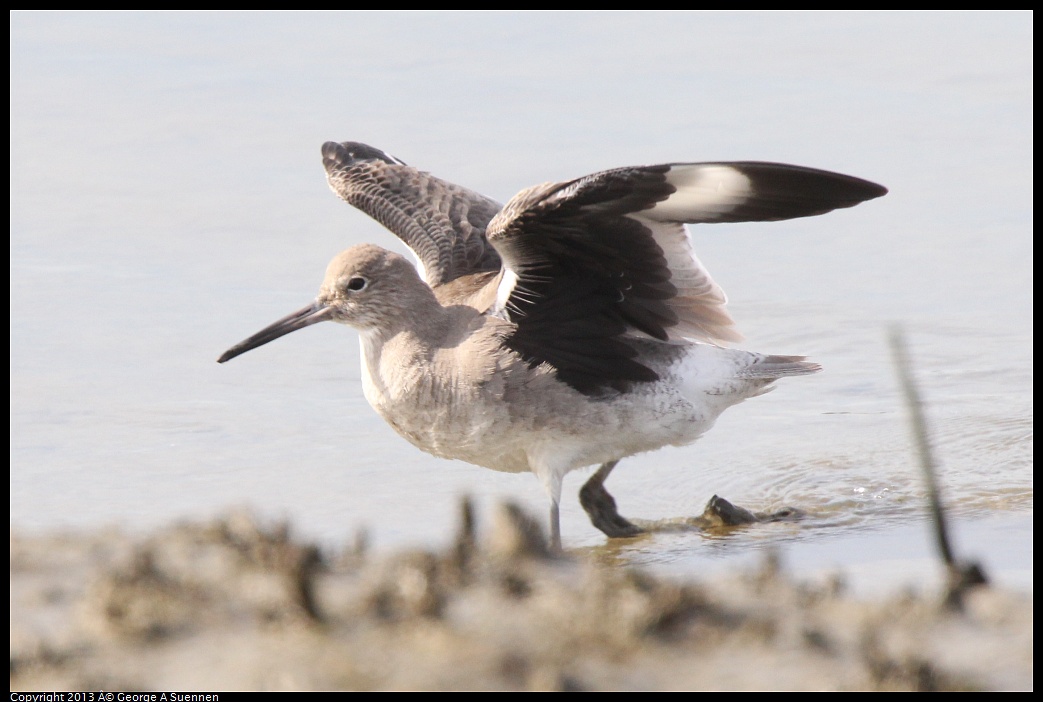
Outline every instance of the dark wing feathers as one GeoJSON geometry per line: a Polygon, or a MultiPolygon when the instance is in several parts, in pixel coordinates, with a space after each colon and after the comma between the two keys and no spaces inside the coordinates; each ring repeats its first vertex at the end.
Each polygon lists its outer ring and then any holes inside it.
{"type": "Polygon", "coordinates": [[[670,344],[693,340],[714,342],[740,339],[725,308],[726,296],[695,256],[683,223],[769,221],[816,215],[884,195],[887,189],[873,183],[837,173],[783,164],[756,162],[679,163],[609,170],[563,183],[544,184],[520,192],[504,207],[488,198],[415,169],[381,150],[354,142],[327,142],[321,149],[330,187],[342,198],[370,215],[403,240],[416,253],[431,287],[473,286],[462,277],[507,269],[507,274],[489,279],[489,287],[499,282],[496,312],[518,325],[505,343],[533,366],[546,362],[556,368],[559,378],[582,393],[595,394],[659,377],[642,360],[653,348],[666,355],[670,344]]]}
{"type": "Polygon", "coordinates": [[[772,221],[823,214],[833,210],[851,207],[865,201],[883,196],[888,191],[883,186],[858,178],[828,171],[784,164],[756,162],[738,162],[731,164],[750,178],[754,196],[736,210],[729,221],[772,221]]]}
{"type": "Polygon", "coordinates": [[[729,204],[728,210],[710,206],[701,212],[693,211],[688,216],[696,218],[677,220],[687,223],[772,221],[819,215],[837,209],[847,208],[886,194],[887,189],[877,184],[858,178],[824,170],[770,162],[721,162],[697,164],[672,164],[671,181],[678,184],[691,179],[685,175],[687,170],[699,175],[704,181],[693,185],[697,188],[719,187],[725,192],[733,183],[712,175],[721,171],[731,171],[744,178],[748,186],[745,193],[723,193],[718,205],[729,204]]]}
{"type": "Polygon", "coordinates": [[[615,293],[596,276],[573,276],[569,278],[552,277],[528,284],[512,296],[510,318],[518,324],[516,331],[504,342],[533,366],[546,362],[556,369],[559,378],[581,392],[593,395],[608,386],[623,391],[631,381],[655,381],[659,376],[635,359],[639,353],[623,338],[629,324],[612,303],[615,293]]]}
{"type": "Polygon", "coordinates": [[[710,164],[675,164],[610,170],[565,183],[538,185],[515,196],[489,225],[487,235],[516,279],[505,277],[500,294],[506,316],[518,326],[507,343],[533,365],[546,362],[556,367],[559,378],[581,392],[595,394],[609,387],[623,389],[630,383],[657,379],[655,373],[640,361],[646,338],[670,341],[692,338],[708,341],[735,339],[731,320],[724,309],[725,297],[693,254],[681,223],[777,220],[818,214],[883,195],[887,190],[866,181],[824,171],[778,164],[746,162],[710,164]]]}

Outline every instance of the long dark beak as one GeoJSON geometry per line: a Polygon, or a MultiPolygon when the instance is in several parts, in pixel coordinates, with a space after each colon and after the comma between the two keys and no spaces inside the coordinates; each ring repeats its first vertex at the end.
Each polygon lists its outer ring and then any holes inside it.
{"type": "Polygon", "coordinates": [[[218,363],[223,363],[252,349],[256,348],[285,335],[308,326],[331,319],[331,308],[319,302],[314,303],[279,320],[232,347],[222,354],[218,359],[218,363]]]}

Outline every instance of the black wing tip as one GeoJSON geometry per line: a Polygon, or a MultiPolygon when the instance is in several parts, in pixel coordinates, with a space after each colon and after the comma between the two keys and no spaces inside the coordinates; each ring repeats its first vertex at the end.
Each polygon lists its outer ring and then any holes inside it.
{"type": "Polygon", "coordinates": [[[889,190],[885,187],[874,182],[852,176],[844,176],[841,174],[836,174],[845,179],[847,187],[849,187],[853,197],[857,197],[859,202],[863,202],[878,198],[888,194],[889,190]]]}
{"type": "Polygon", "coordinates": [[[887,188],[876,183],[851,176],[843,176],[845,181],[837,187],[831,195],[835,198],[838,207],[852,207],[859,204],[882,197],[889,192],[887,188]]]}
{"type": "Polygon", "coordinates": [[[850,202],[849,206],[884,196],[889,192],[887,188],[869,180],[833,171],[789,164],[766,162],[740,162],[735,164],[756,180],[760,176],[766,176],[769,181],[774,173],[784,171],[788,180],[795,184],[804,180],[809,190],[818,190],[841,201],[846,200],[850,202]]]}
{"type": "Polygon", "coordinates": [[[239,344],[227,350],[217,359],[217,363],[222,364],[240,355],[246,351],[240,348],[243,344],[239,344]]]}
{"type": "Polygon", "coordinates": [[[866,200],[876,199],[885,195],[889,192],[888,188],[870,181],[862,181],[870,195],[866,196],[866,200]]]}

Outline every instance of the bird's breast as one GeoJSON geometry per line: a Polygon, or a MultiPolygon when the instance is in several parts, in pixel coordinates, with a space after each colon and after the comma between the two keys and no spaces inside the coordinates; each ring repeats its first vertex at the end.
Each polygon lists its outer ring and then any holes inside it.
{"type": "Polygon", "coordinates": [[[362,341],[362,381],[366,400],[396,432],[420,449],[439,457],[461,460],[499,470],[517,472],[529,470],[523,445],[503,440],[504,428],[513,424],[509,405],[505,403],[496,375],[477,371],[447,351],[427,348],[413,343],[385,343],[379,347],[362,341]]]}

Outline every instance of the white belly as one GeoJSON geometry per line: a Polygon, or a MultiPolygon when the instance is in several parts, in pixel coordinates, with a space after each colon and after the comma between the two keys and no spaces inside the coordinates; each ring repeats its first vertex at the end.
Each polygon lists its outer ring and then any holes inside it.
{"type": "Polygon", "coordinates": [[[709,429],[724,409],[761,391],[763,384],[735,378],[736,360],[730,354],[743,353],[703,346],[673,366],[661,370],[662,381],[635,386],[634,392],[597,399],[582,395],[557,380],[549,369],[531,369],[519,361],[504,372],[477,375],[469,379],[456,372],[463,364],[410,358],[389,364],[367,350],[364,341],[362,379],[366,399],[397,432],[420,449],[443,458],[456,459],[500,471],[545,473],[549,470],[561,476],[574,469],[615,460],[668,445],[690,444],[709,429]]]}

